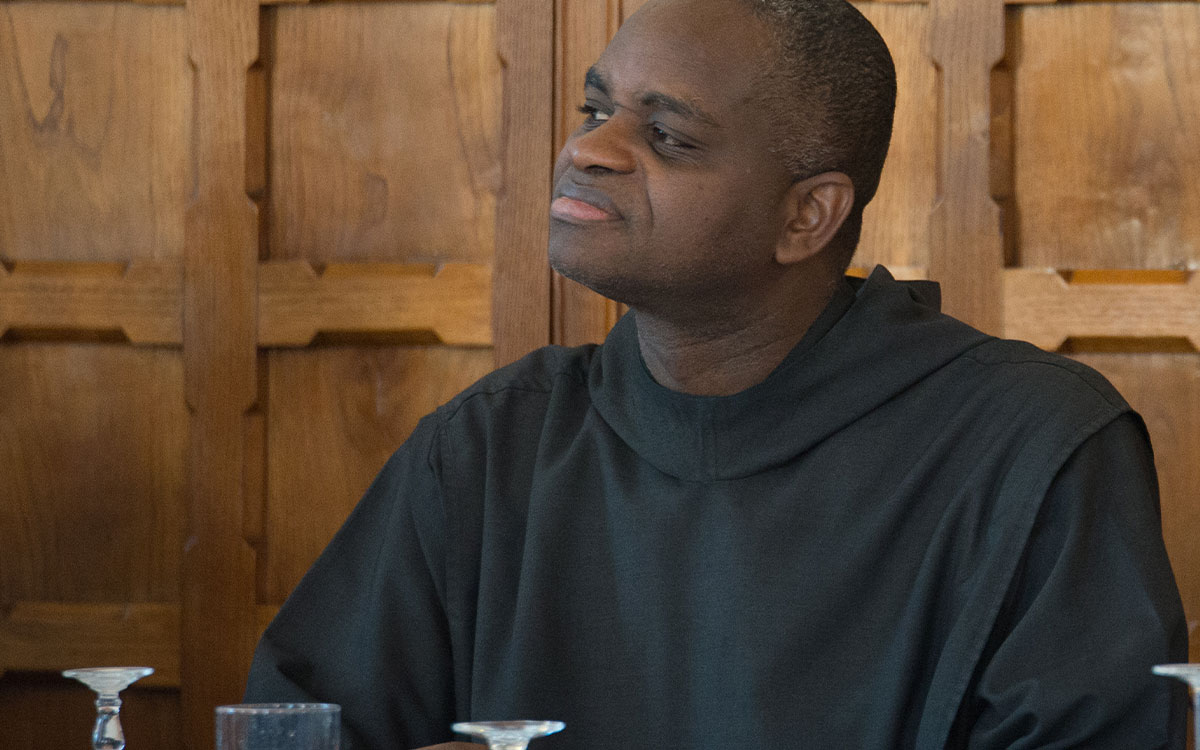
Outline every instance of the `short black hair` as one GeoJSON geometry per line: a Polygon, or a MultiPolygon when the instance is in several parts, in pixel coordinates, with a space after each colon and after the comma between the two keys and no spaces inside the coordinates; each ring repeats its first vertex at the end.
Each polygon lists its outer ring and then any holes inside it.
{"type": "Polygon", "coordinates": [[[859,10],[845,0],[743,0],[771,30],[776,40],[776,63],[765,71],[762,99],[776,127],[784,134],[777,145],[778,155],[798,181],[830,170],[847,174],[855,189],[854,207],[832,243],[842,271],[849,265],[861,233],[863,210],[876,193],[891,139],[897,88],[894,61],[881,35],[859,10]]]}

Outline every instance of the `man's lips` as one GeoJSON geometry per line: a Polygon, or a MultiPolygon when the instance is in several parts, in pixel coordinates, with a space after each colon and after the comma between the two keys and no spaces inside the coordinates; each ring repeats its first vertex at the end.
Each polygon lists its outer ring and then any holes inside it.
{"type": "Polygon", "coordinates": [[[621,218],[620,214],[607,196],[595,191],[579,188],[565,190],[559,197],[555,198],[550,207],[550,215],[557,219],[577,223],[583,223],[613,221],[621,218]]]}
{"type": "Polygon", "coordinates": [[[550,208],[551,215],[556,218],[586,222],[607,221],[617,218],[614,214],[583,201],[567,197],[561,197],[554,200],[550,208]]]}

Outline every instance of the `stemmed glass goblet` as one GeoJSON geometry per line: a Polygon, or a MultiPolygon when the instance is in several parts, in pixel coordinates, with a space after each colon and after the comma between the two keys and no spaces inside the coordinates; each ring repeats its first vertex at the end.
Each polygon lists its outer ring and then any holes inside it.
{"type": "Polygon", "coordinates": [[[513,721],[483,721],[454,723],[451,728],[455,732],[481,738],[487,742],[489,750],[526,750],[530,740],[560,731],[565,727],[564,722],[554,721],[539,721],[515,720],[513,721]]]}
{"type": "Polygon", "coordinates": [[[148,667],[99,667],[91,668],[68,669],[62,672],[63,676],[81,681],[95,692],[98,696],[95,702],[97,716],[92,735],[92,750],[124,750],[125,740],[119,718],[121,703],[119,693],[135,681],[153,673],[155,669],[148,667]]]}
{"type": "Polygon", "coordinates": [[[1158,675],[1177,678],[1187,684],[1192,706],[1194,736],[1200,739],[1200,664],[1180,663],[1182,664],[1163,664],[1153,666],[1151,671],[1158,675]]]}

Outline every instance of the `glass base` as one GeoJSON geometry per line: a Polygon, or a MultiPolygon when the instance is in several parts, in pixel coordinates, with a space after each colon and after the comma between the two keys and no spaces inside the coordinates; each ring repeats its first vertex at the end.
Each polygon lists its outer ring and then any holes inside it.
{"type": "Polygon", "coordinates": [[[451,728],[454,732],[480,738],[486,741],[490,750],[524,750],[532,739],[555,733],[565,728],[565,723],[557,721],[512,720],[514,721],[483,721],[454,723],[451,728]]]}

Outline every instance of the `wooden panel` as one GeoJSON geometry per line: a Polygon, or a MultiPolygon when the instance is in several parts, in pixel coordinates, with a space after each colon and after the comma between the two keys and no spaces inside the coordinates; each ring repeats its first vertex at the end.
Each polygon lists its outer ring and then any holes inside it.
{"type": "Polygon", "coordinates": [[[183,253],[182,211],[187,189],[191,80],[185,54],[185,16],[182,10],[107,3],[1,3],[0,12],[0,195],[0,260],[57,259],[120,261],[138,258],[177,258],[183,253]]]}
{"type": "Polygon", "coordinates": [[[187,417],[182,400],[182,370],[178,352],[92,344],[29,343],[0,346],[0,528],[0,610],[21,599],[119,603],[179,601],[180,552],[183,538],[184,459],[187,417]]]}
{"type": "Polygon", "coordinates": [[[1200,533],[1200,506],[1197,502],[1200,493],[1200,407],[1200,356],[1193,354],[1093,354],[1073,356],[1103,372],[1146,420],[1155,450],[1155,459],[1160,477],[1164,536],[1186,610],[1190,637],[1190,661],[1200,662],[1200,640],[1195,627],[1200,620],[1200,533]]]}
{"type": "MultiPolygon", "coordinates": [[[[63,750],[91,747],[90,738],[95,718],[94,695],[85,685],[58,675],[23,674],[12,672],[0,677],[0,709],[4,717],[4,731],[0,738],[0,748],[7,750],[63,750]],[[33,717],[53,717],[50,721],[35,722],[33,717]]],[[[183,739],[179,732],[180,710],[179,693],[173,690],[149,689],[139,683],[122,693],[122,726],[130,750],[176,750],[183,747],[183,739]]]]}
{"type": "Polygon", "coordinates": [[[337,4],[275,10],[274,68],[272,74],[271,144],[270,257],[328,261],[337,260],[458,261],[490,263],[493,255],[496,196],[499,186],[500,66],[495,51],[495,6],[433,3],[337,4]]]}
{"type": "Polygon", "coordinates": [[[860,1],[856,5],[881,33],[891,50],[897,71],[898,95],[893,138],[877,195],[865,213],[862,239],[854,260],[855,265],[872,267],[876,264],[923,267],[928,264],[929,242],[929,216],[935,201],[937,130],[937,75],[926,49],[928,13],[926,6],[912,4],[902,5],[860,1]]]}
{"type": "Polygon", "coordinates": [[[484,265],[450,264],[441,267],[389,264],[327,265],[320,274],[306,261],[268,263],[261,268],[259,284],[259,345],[264,346],[305,346],[319,334],[408,333],[416,338],[456,345],[488,346],[491,342],[491,268],[484,265]]]}
{"type": "Polygon", "coordinates": [[[266,525],[265,560],[260,560],[261,602],[280,604],[344,519],[390,454],[405,440],[419,419],[491,369],[491,352],[484,350],[415,347],[411,348],[330,347],[298,352],[279,351],[270,354],[269,498],[266,525]]]}
{"type": "Polygon", "coordinates": [[[1200,261],[1200,133],[1200,4],[1168,2],[1084,3],[1010,10],[1010,55],[1015,85],[1015,174],[1022,265],[1082,268],[1184,268],[1200,261]]]}

